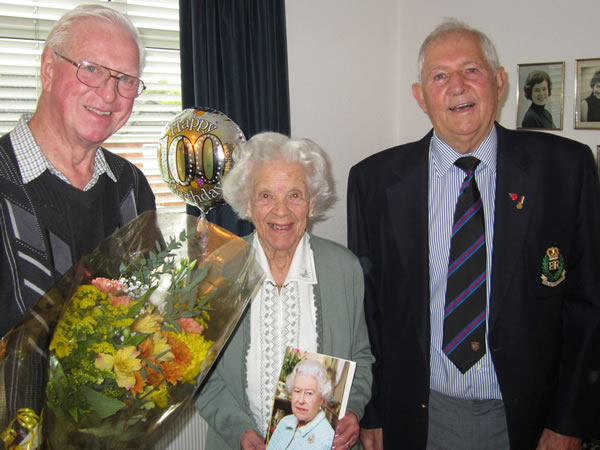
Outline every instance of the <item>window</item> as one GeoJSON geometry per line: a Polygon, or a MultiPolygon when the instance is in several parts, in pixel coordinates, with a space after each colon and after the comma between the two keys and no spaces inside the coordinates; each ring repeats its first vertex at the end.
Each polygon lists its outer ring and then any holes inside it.
{"type": "Polygon", "coordinates": [[[110,1],[92,0],[0,0],[0,134],[4,134],[13,129],[21,114],[34,112],[39,92],[39,73],[40,57],[45,39],[54,22],[67,11],[80,4],[98,3],[106,5],[127,14],[138,29],[147,52],[145,69],[142,78],[147,87],[146,91],[135,100],[133,111],[128,123],[104,144],[110,150],[127,158],[139,167],[147,177],[156,195],[158,206],[182,205],[183,201],[171,193],[161,177],[157,157],[158,141],[164,127],[181,109],[181,89],[179,47],[179,9],[177,1],[154,0],[114,0],[110,1]]]}

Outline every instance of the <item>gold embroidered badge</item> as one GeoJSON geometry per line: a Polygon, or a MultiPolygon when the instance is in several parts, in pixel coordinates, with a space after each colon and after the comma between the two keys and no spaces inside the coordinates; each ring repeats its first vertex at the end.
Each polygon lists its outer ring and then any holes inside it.
{"type": "Polygon", "coordinates": [[[554,287],[561,283],[566,277],[566,272],[564,259],[558,247],[552,246],[547,249],[542,261],[542,272],[540,276],[542,284],[550,287],[554,287]]]}

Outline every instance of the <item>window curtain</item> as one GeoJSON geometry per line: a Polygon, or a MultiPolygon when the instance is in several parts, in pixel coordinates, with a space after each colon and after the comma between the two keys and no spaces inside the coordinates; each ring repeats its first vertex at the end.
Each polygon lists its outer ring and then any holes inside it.
{"type": "MultiPolygon", "coordinates": [[[[275,131],[290,135],[290,125],[285,18],[285,0],[180,0],[180,37],[182,96],[182,108],[208,107],[220,110],[240,126],[247,139],[261,131],[275,131]]],[[[207,215],[209,220],[239,235],[249,234],[253,229],[252,224],[238,219],[228,204],[213,209],[207,215]]],[[[199,215],[198,209],[187,204],[187,213],[199,215]]]]}

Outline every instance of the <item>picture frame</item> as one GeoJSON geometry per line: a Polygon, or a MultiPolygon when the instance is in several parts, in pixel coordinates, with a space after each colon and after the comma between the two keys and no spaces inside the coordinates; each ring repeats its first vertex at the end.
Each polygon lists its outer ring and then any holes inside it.
{"type": "Polygon", "coordinates": [[[596,166],[599,178],[600,180],[600,145],[597,145],[596,150],[596,166]]]}
{"type": "Polygon", "coordinates": [[[574,128],[578,129],[600,129],[600,58],[590,58],[586,59],[576,59],[575,78],[574,128]]]}
{"type": "Polygon", "coordinates": [[[564,78],[565,62],[542,62],[535,63],[518,64],[517,108],[516,129],[538,129],[563,130],[564,90],[564,78]]]}
{"type": "MultiPolygon", "coordinates": [[[[322,432],[319,438],[320,442],[315,443],[315,448],[330,448],[333,440],[333,431],[336,427],[339,419],[343,418],[346,412],[349,396],[357,362],[345,359],[288,346],[286,350],[274,394],[274,400],[266,435],[267,450],[281,450],[281,438],[276,438],[276,443],[272,445],[271,438],[275,433],[285,416],[297,415],[293,407],[293,393],[288,391],[286,384],[288,377],[294,370],[297,364],[311,360],[318,365],[329,380],[331,391],[330,396],[325,399],[321,406],[324,415],[331,427],[331,442],[324,442],[322,432]]],[[[314,378],[322,379],[316,373],[314,378]]],[[[298,448],[298,443],[290,447],[298,448]]],[[[289,418],[283,421],[290,424],[289,418]]],[[[288,425],[283,425],[283,429],[287,429],[288,425]]],[[[307,410],[300,413],[308,414],[307,410]]],[[[313,366],[311,373],[315,374],[313,366]]]]}

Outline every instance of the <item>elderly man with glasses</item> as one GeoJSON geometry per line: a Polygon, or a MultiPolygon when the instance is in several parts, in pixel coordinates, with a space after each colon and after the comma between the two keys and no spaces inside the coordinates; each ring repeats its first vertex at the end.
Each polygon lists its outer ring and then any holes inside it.
{"type": "Polygon", "coordinates": [[[69,268],[85,253],[91,250],[104,238],[145,210],[155,209],[155,201],[147,180],[134,165],[102,148],[102,143],[122,127],[131,115],[134,100],[146,88],[140,78],[144,63],[144,51],[137,31],[128,18],[108,7],[87,5],[75,8],[59,19],[49,34],[41,58],[41,92],[34,115],[23,115],[14,130],[0,138],[0,230],[2,234],[0,264],[1,285],[0,302],[3,313],[0,317],[0,336],[4,335],[33,303],[69,268]]]}

